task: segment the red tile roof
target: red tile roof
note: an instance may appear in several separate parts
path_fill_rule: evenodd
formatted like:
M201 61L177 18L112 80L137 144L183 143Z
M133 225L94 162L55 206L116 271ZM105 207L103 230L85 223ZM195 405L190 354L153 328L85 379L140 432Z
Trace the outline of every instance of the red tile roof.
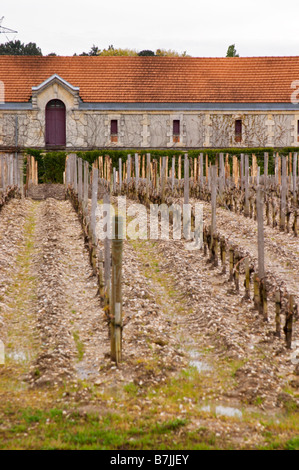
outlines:
M289 103L292 91L291 83L299 78L299 57L259 57L237 58L181 58L159 57L101 57L79 56L69 57L9 56L0 56L0 79L5 83L5 102L27 102L32 94L32 86L37 86L51 76L57 74L72 85L80 87L80 97L84 102L161 103L201 103L253 103L282 102Z

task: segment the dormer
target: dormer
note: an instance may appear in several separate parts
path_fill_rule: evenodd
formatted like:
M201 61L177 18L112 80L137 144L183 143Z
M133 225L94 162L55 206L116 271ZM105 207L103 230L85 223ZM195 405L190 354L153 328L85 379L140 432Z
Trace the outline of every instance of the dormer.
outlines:
M32 87L32 109L44 109L48 102L55 99L60 100L64 103L67 109L78 109L80 100L79 92L80 88L75 86L74 86L56 74L54 74L39 85Z

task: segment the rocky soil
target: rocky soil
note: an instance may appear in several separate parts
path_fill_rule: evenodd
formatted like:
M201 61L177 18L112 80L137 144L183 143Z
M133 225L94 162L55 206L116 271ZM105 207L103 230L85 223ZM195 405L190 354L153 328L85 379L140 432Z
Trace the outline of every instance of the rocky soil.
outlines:
M18 246L23 244L23 251L28 241L28 234L23 234L26 220L31 214L33 218L32 249L30 253L28 272L32 278L34 291L28 308L31 314L30 328L32 335L40 340L35 352L35 359L30 365L30 372L25 378L33 386L57 385L65 381L90 380L98 384L136 380L140 382L149 380L154 381L165 380L165 372L176 368L182 361L182 354L172 354L177 342L173 340L174 345L170 345L171 323L161 315L161 307L156 303L151 283L140 271L140 263L131 245L126 243L124 254L124 286L123 290L125 331L124 336L124 366L118 371L109 359L110 345L108 325L105 313L98 296L97 280L92 274L87 251L84 245L80 223L69 202L49 199L38 203L30 200L14 201L6 208L2 216L2 226L3 233L1 259L6 268L1 271L2 305L2 324L7 333L14 328L14 323L18 318L18 311L14 311L10 321L8 314L10 304L18 293L9 289L13 271L17 272L20 267L16 260L19 255ZM151 372L147 370L146 366L149 355L154 356L157 350L159 354L159 367ZM165 334L168 338L169 348L164 348ZM13 222L10 226L10 218Z
M259 406L264 410L282 410L287 402L298 408L298 370L294 364L293 351L286 350L283 338L279 339L274 336L273 305L269 305L270 316L268 324L253 310L251 301L243 300L244 292L236 293L221 269L212 267L201 250L188 252L184 241L125 240L123 258L123 362L119 368L109 359L110 343L107 316L99 298L97 281L92 272L79 221L69 202L50 198L43 201L13 200L0 213L0 336L6 346L7 365L22 383L31 389L73 384L83 381L100 391L111 390L133 383L141 389L165 384L168 378L178 376L179 372L191 366L196 367L201 375L209 377L203 397L231 406ZM275 233L266 228L266 242L268 269L286 281L298 293L299 242L288 235ZM219 209L217 213L219 231L255 254L256 227L255 222ZM219 376L224 363L234 364L234 383L228 387L223 384ZM213 420L213 429L226 429L221 421ZM76 398L87 404L90 398L87 393ZM298 339L298 320L295 324L294 340ZM203 210L207 221L210 213L208 205ZM284 391L291 388L291 395Z
M55 183L50 184L46 183L48 184L43 184L35 185L31 184L28 189L28 193L27 195L28 197L33 199L34 200L44 200L49 198L53 198L59 200L65 200L65 189L64 185L60 184L53 184Z
M295 295L299 302L299 238L294 237L293 233L279 232L278 230L266 225L266 220L264 227L265 233L265 262L268 277L275 276L281 286L285 286L289 292ZM224 209L217 208L217 230L223 235L232 243L241 247L253 257L257 259L258 255L257 250L257 222L251 218L247 218L242 215L236 214ZM204 210L204 218L208 225L210 221L211 215L211 205L203 202ZM190 202L195 204L195 199Z
M203 346L213 351L216 358L223 356L238 360L243 364L236 372L236 388L225 395L237 399L245 403L253 404L258 399L262 400L266 408L280 406L284 388L290 383L297 391L299 386L296 363L294 364L294 350L298 348L299 330L297 317L294 325L293 340L293 351L286 350L283 331L280 339L275 337L275 305L269 301L269 320L266 324L257 311L254 311L252 300L244 300L245 291L242 286L239 293L235 292L234 286L228 280L228 274L222 274L222 267L213 268L201 250L187 251L185 241L168 241L158 240L153 243L149 241L143 241L143 252L157 261L160 272L172 280L174 289L178 292L185 309L185 313L176 317L175 326L183 338L182 343L185 347L198 341ZM299 258L296 254L299 249L299 241L285 234L279 234L276 242L270 228L266 228L266 258L269 266L267 255L271 252L271 275L283 278L297 295L299 283L296 282L298 275L296 264ZM239 246L247 250L256 258L256 242L257 234L255 222L241 216L238 218L226 210L217 210L219 231ZM204 205L204 222L209 224L210 206ZM289 265L288 272L282 268Z

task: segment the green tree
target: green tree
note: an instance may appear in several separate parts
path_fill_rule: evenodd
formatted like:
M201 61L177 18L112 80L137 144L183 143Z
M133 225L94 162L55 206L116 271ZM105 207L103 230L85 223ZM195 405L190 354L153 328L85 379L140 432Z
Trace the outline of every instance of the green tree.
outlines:
M97 46L93 45L91 48L90 52L89 53L90 56L95 56L99 54L99 50Z
M0 55L37 55L42 56L42 52L40 48L34 43L31 42L27 44L26 45L19 40L14 40L16 41L10 41L0 45Z
M227 52L226 57L239 57L239 53L238 55L235 47L235 44L229 46Z
M107 49L103 49L103 50L99 49L97 46L93 45L91 49L88 53L86 52L81 53L80 56L138 56L137 51L128 49L114 48L114 46L113 45L109 45ZM78 54L74 54L75 57Z
M119 48L114 48L114 46L113 45L109 45L108 49L104 49L99 51L98 55L103 56L137 56L138 54L136 50L134 50L126 48L125 49Z
M100 50L99 50L97 46L93 45L88 53L86 52L81 53L80 56L95 56L99 55ZM75 57L78 54L74 54Z
M139 52L138 51L138 56L155 56L155 52L154 52L150 50L143 50Z
M174 50L158 49L156 51L156 56L171 57L191 57L188 55L187 54L185 50L183 53L178 53L178 52Z
M81 53L80 56L96 56L94 55L103 56L154 56L181 57L189 57L185 50L183 53L179 53L173 50L159 49L156 50L156 54L153 50L143 50L139 52L135 50L127 48L116 48L112 45L110 45L106 48L102 50L97 47L94 44L91 49L88 53L86 52ZM75 57L78 54L74 54Z

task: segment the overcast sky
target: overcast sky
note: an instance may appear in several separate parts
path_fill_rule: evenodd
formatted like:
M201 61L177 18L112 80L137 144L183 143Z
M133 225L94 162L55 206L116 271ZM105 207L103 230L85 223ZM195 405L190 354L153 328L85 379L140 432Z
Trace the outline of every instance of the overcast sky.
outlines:
M229 45L234 43L240 56L264 56L299 55L299 28L298 24L299 0L250 0L246 2L239 0L211 1L187 0L178 1L162 0L141 1L137 0L51 0L47 2L39 0L1 0L0 17L5 16L2 25L18 31L17 35L0 35L0 43L16 38L25 43L34 42L41 48L44 55L55 52L59 55L71 55L75 53L88 52L93 44L102 49L107 48L112 43L114 47L128 48L137 50L150 49L154 51L158 48L171 49L197 57L224 57Z

